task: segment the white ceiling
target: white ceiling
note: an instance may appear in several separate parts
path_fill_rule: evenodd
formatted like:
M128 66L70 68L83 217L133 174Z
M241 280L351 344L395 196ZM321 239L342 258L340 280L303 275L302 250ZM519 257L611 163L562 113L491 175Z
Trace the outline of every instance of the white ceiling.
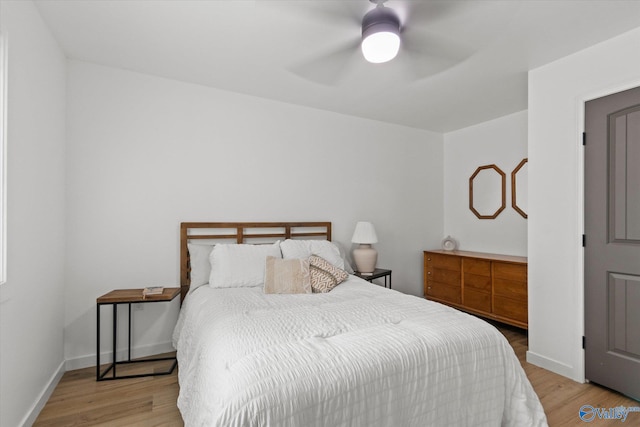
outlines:
M361 16L374 6L367 0L315 0L311 1L241 0L158 0L37 0L37 7L67 56L72 58L310 107L441 132L451 131L527 108L527 71L640 26L640 1L554 0L512 0L422 1L390 0L385 4L400 13L403 29L403 47L397 58L387 64L368 64L358 50Z

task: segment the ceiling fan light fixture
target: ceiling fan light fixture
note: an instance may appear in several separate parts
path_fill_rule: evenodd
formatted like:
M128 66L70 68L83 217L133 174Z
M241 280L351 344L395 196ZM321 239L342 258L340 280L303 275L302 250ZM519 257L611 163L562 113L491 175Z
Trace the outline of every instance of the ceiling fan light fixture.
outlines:
M390 61L397 55L400 45L400 22L398 17L394 11L381 5L364 15L362 22L362 41L361 46L363 55L368 62L375 63L382 63Z

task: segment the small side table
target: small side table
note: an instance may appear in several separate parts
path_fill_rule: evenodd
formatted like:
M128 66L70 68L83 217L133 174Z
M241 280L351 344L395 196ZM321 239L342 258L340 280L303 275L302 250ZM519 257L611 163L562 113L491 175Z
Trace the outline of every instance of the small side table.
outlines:
M376 268L373 273L369 274L364 274L357 272L353 273L357 276L372 283L374 279L380 278L384 278L385 288L387 287L387 277L388 279L388 288L392 290L392 282L391 280L392 270L384 269L380 269Z
M97 298L97 355L96 380L99 381L162 375L167 375L171 374L177 365L177 361L176 357L165 357L136 360L131 360L131 305L135 303L145 303L168 302L174 299L180 292L180 288L177 287L173 288L164 288L163 293L161 294L143 297L143 289L128 289L114 290ZM113 361L104 372L100 373L100 338L101 322L100 315L102 305L112 305L113 309L113 338L112 343ZM127 360L121 361L116 361L117 327L117 306L120 304L128 304L128 356ZM161 360L174 360L169 370L164 372L129 375L117 376L116 371L117 366L123 364L163 361ZM112 370L112 375L108 377L105 375Z

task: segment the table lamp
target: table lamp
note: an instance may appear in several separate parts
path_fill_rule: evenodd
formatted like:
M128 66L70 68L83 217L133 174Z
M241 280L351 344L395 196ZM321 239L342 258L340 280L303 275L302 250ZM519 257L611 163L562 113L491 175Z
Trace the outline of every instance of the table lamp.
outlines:
M353 258L359 273L363 275L370 275L374 272L377 260L377 251L371 247L371 244L378 242L376 233L373 224L370 222L358 222L355 229L352 239L352 243L358 243L359 247L353 250Z

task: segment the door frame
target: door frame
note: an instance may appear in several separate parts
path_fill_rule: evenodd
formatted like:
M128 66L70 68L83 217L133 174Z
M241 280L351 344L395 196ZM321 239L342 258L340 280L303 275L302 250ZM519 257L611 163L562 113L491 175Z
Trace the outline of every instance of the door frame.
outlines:
M584 248L581 243L579 236L585 233L585 169L584 165L585 159L585 152L582 143L582 136L585 131L585 106L586 102L599 98L638 87L640 87L640 79L623 83L618 83L593 91L587 92L577 97L576 103L578 139L577 143L578 149L576 150L577 162L578 186L577 191L578 195L577 199L579 216L576 220L577 228L577 238L579 255L578 257L576 277L581 285L577 297L580 302L578 310L578 321L580 331L579 344L578 348L580 353L576 360L579 360L580 365L577 370L581 373L580 381L584 383L586 379L585 374L585 352L582 346L582 338L585 334L585 314L584 310L585 300Z

